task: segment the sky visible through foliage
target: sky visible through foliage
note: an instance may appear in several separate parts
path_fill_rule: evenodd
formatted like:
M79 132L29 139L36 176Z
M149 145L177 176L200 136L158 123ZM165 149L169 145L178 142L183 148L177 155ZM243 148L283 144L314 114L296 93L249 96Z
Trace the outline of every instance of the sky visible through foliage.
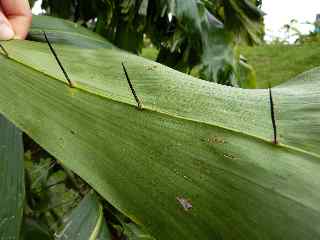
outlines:
M266 40L269 41L275 37L286 38L286 33L282 30L283 25L288 24L292 19L296 19L299 23L295 25L302 33L306 34L315 29L311 24L305 24L307 23L314 23L317 14L320 14L320 0L306 0L302 2L293 0L263 0L263 4L262 9L267 15L265 16L266 34ZM290 40L294 42L294 38Z

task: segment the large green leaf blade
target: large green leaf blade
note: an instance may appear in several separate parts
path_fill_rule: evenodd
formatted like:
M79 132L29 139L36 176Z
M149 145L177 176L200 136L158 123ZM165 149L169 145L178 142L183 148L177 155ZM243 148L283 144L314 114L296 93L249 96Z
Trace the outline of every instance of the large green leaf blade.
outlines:
M0 114L0 197L0 239L19 239L21 225L23 212L24 200L24 175L23 154L22 135L21 131Z
M317 118L319 114L319 70L313 70L310 81L299 80L288 86L273 90L277 122L280 130L279 145L272 144L273 134L270 113L269 95L267 90L243 90L218 85L198 80L138 57L114 50L86 50L56 46L56 50L77 87L72 90L68 87L46 45L16 41L4 44L11 59L1 56L0 91L0 110L50 152L89 183L109 202L139 224L144 225L157 239L210 239L215 237L225 239L318 239L320 231L313 223L320 220L319 146L319 139L309 136L310 131L302 131L311 125L316 135L319 130ZM121 68L122 60L126 65L131 79L145 109L138 112ZM291 115L304 116L305 121L299 121L299 137L294 132L294 126L285 119ZM313 103L313 112L308 107L307 102ZM301 136L307 144L298 144ZM31 55L38 58L38 62L32 61ZM306 90L296 91L297 86Z
M320 76L320 68L318 68L308 71L285 83L274 88L274 100L276 105L278 122L278 126L280 141L290 146L294 146L296 148L301 149L319 157L320 155L320 138L319 140L320 132L319 109L320 103L320 92L319 88Z
M69 76L78 89L112 100L136 106L136 103L132 95L122 68L122 62L126 67L130 78L137 92L143 103L143 108L181 118L220 126L224 128L231 129L271 141L273 132L270 118L268 90L248 91L228 87L221 85L215 85L169 69L160 64L117 50L104 49L94 50L72 48L67 46L55 45L55 49ZM63 74L46 44L31 42L16 42L12 41L4 44L11 57L18 62L31 67L63 83L67 83ZM257 118L260 122L255 122Z

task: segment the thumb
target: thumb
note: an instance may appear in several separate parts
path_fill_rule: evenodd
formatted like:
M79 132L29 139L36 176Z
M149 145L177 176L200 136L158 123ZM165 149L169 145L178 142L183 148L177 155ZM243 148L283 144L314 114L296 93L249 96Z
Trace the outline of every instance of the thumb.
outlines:
M10 23L3 13L3 12L0 11L0 40L9 40L13 38L14 36L15 35Z

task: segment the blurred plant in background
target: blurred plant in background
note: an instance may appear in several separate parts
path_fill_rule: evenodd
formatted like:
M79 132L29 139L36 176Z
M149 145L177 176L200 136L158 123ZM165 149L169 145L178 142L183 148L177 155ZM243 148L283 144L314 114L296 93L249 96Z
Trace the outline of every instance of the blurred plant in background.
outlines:
M281 37L274 37L274 38L270 43L274 45L277 44L302 44L315 42L319 42L320 40L320 20L318 20L318 18L320 19L320 15L316 17L316 21L314 22L304 22L302 23L295 19L293 19L288 23L284 25L283 26L281 30L282 30L283 36ZM301 30L301 26L311 26L311 28L310 32L306 34Z
M186 73L196 72L197 76L206 80L223 84L244 87L255 87L252 77L244 76L242 72L250 72L250 68L243 69L246 65L241 62L240 55L236 48L238 44L243 43L251 45L262 42L264 34L263 14L260 8L263 1L249 0L162 0L153 1L145 0L94 0L90 1L82 0L67 0L63 1L43 0L42 7L48 15L55 16L80 22L85 26L90 27L96 32L105 37L116 46L139 55L147 38L158 51L156 61Z

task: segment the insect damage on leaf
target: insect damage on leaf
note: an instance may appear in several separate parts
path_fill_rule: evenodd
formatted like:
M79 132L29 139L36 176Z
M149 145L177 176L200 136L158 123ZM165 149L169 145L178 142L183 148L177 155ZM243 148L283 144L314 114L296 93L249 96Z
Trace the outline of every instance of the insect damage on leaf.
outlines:
M150 66L146 66L147 70L155 70L157 67L157 65L152 65Z
M74 86L74 85L68 75L57 55L48 38L46 33L45 32L44 30L43 32L44 36L49 47L51 52L54 56L57 62L65 77L68 82L69 86L69 87L73 88Z
M193 207L189 200L186 199L181 197L176 197L176 199L186 212L187 211L188 211Z
M137 95L132 83L129 77L125 66L123 62L122 63L123 70L125 74L125 76L126 78L132 93L138 105L139 106L137 106L139 110L142 110L143 109L142 106L141 102Z
M213 144L224 144L225 142L225 140L215 136L211 136L213 137L209 137L207 140L208 143Z
M1 45L3 44L0 44L0 47L6 57L9 57L9 55L5 48Z
M277 135L277 129L275 116L274 107L273 97L272 94L271 85L269 82L269 92L270 108L271 116L273 131L274 136L273 141L274 144L278 144Z

